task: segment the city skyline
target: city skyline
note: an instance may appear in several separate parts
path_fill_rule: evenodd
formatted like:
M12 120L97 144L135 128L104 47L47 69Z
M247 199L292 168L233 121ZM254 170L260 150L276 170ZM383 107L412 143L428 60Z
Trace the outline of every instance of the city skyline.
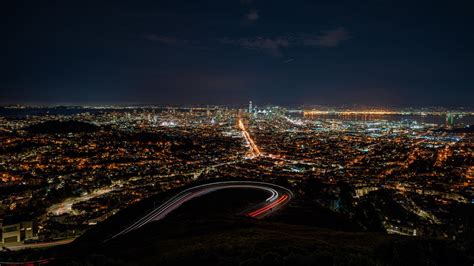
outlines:
M316 230L322 230L339 246L329 256L335 259L341 258L337 251L341 242L348 242L349 253L383 262L398 261L398 255L383 257L370 253L360 254L360 248L392 251L398 249L384 246L403 239L419 251L436 239L440 245L437 250L445 254L439 260L436 250L422 258L403 251L404 261L453 260L470 261L469 251L450 251L449 242L464 246L472 231L472 209L474 205L473 126L474 112L437 109L388 110L314 109L288 109L277 106L262 107L250 100L246 106L198 108L114 107L82 108L34 108L15 106L0 109L0 195L0 245L7 249L0 256L12 256L5 261L23 261L16 250L46 248L44 255L29 257L28 262L57 260L59 265L72 261L90 261L96 252L109 259L146 265L150 262L196 260L196 254L174 256L162 248L173 250L179 234L184 243L190 243L190 236L179 232L187 229L202 235L203 257L210 253L214 262L224 260L225 252L214 252L206 244L216 234L224 233L233 235L218 241L229 246L230 250L247 250L239 245L252 246L253 241L275 245L275 257L284 256L281 248L301 245L301 239L293 243L292 236L304 234L304 246L315 248L311 241L320 241L321 233L311 234ZM118 253L115 247L137 237L145 241L134 241L146 255L137 258L133 249L127 247ZM265 248L252 249L252 254L231 256L238 263L256 255L259 261ZM376 238L384 244L355 243L354 238ZM282 240L278 245L261 233L273 231ZM243 234L224 227L229 223L242 225ZM195 228L196 223L205 225L207 232ZM188 252L188 246L177 244ZM317 253L308 258L320 258ZM161 248L146 243L157 243Z

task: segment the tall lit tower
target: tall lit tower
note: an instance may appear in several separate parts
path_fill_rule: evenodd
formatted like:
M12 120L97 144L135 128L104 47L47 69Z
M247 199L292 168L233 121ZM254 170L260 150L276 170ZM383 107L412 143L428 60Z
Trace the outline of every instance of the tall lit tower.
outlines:
M453 126L454 124L454 115L451 113L449 111L446 115L446 124L449 126Z
M249 105L248 112L251 113L252 113L253 109L252 105L252 101L249 101Z

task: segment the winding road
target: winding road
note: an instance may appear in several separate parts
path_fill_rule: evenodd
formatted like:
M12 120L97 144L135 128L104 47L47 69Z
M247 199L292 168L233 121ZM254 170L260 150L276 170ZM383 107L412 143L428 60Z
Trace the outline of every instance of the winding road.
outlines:
M165 218L167 214L178 208L184 203L193 199L215 191L224 189L241 188L262 190L268 193L269 197L264 201L251 208L251 210L246 213L247 216L258 219L264 218L282 207L292 199L293 193L289 190L283 187L273 184L263 182L251 181L227 181L223 182L217 182L196 186L185 190L179 193L150 212L120 232L111 237L111 239L137 229L152 221L157 221Z

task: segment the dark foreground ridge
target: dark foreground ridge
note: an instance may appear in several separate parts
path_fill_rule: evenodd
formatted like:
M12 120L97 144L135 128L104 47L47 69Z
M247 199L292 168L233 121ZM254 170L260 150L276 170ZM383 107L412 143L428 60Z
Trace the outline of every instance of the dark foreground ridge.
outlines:
M91 230L82 237L69 245L45 250L25 251L3 254L1 259L22 261L52 258L51 265L291 265L473 265L473 244L468 241L449 241L436 239L407 237L370 232L364 232L349 220L343 218L336 213L315 208L311 210L312 216L308 216L304 224L295 213L305 211L306 207L299 205L298 201L293 202L268 219L258 220L236 214L268 196L264 192L247 189L230 189L211 193L185 203L178 209L162 220L150 223L136 230L103 243L102 239L131 221L139 214L148 209L153 201L167 198L176 191L166 192L154 199L145 200L125 210Z

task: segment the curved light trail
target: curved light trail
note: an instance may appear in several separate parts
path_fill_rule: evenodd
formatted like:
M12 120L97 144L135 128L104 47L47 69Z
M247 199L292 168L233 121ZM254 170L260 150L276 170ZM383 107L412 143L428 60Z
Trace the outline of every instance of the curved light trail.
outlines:
M269 196L265 201L254 206L246 215L253 218L261 219L277 210L283 206L293 197L293 193L289 190L283 187L269 183L253 181L226 181L222 182L216 182L197 186L184 190L168 200L120 232L110 238L111 239L139 228L152 221L157 221L165 218L167 214L178 208L184 203L193 199L218 190L236 188L258 189L268 192Z

